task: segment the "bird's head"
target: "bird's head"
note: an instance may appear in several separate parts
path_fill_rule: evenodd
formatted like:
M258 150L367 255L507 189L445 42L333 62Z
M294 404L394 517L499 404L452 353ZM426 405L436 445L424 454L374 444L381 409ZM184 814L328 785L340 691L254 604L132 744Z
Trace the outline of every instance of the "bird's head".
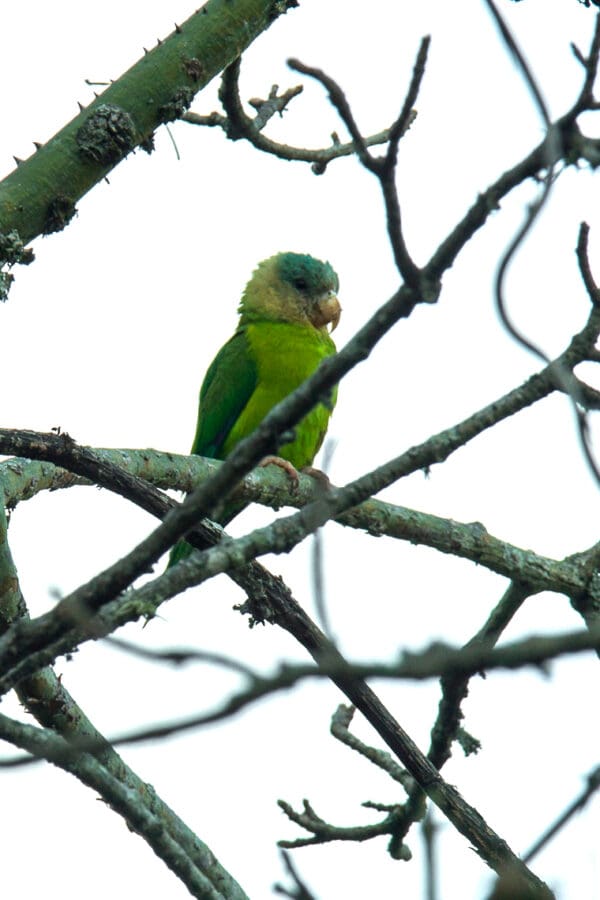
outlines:
M328 262L323 262L309 255L289 252L282 252L258 264L244 291L239 309L242 321L270 320L308 324L320 330L331 326L331 332L337 326L341 313L341 308L337 295L339 284L338 276Z

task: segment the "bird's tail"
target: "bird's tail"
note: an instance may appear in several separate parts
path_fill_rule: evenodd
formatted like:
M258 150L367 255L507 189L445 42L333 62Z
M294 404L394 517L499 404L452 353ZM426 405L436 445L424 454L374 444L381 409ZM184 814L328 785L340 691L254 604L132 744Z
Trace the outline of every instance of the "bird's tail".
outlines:
M181 560L189 556L193 549L192 546L183 540L179 540L171 549L167 566L167 569L169 569Z
M216 518L213 520L224 527L244 509L248 505L248 501L238 501L229 502ZM171 548L167 569L171 567L183 559L187 558L194 548L184 540L180 540Z

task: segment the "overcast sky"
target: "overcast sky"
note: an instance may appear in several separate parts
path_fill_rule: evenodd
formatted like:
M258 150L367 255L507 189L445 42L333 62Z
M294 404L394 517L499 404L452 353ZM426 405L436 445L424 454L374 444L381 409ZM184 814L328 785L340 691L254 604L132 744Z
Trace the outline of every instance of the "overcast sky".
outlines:
M212 356L235 329L237 299L256 262L282 249L328 258L339 274L343 316L335 337L340 347L398 287L376 180L353 160L337 161L319 178L305 165L278 161L212 130L175 123L159 131L154 154L135 153L78 204L79 215L65 232L35 241L36 263L21 271L0 316L5 363L2 426L47 430L58 425L84 445L188 451L194 432L198 387ZM387 126L402 105L420 38L432 34L430 58L414 125L402 144L398 175L408 247L423 263L480 192L538 143L544 131L534 105L482 2L393 4L378 0L305 0L253 44L242 63L242 96L266 96L271 86L304 83L304 92L267 133L287 143L318 147L343 130L322 89L287 69L288 56L323 68L343 86L364 134ZM333 685L308 685L251 709L224 725L124 751L123 756L202 837L252 898L267 898L282 872L274 842L300 835L275 805L282 797L298 807L306 796L322 817L342 826L374 821L361 801L402 802L394 783L328 736L329 718L342 698ZM448 273L439 304L417 309L343 382L329 432L336 445L329 476L340 485L496 399L540 366L504 332L494 309L493 282L498 259L539 188L527 183L505 202ZM580 791L598 756L597 665L591 655L554 664L548 678L533 670L473 680L464 725L483 742L481 754L465 760L459 750L442 772L517 853L524 852ZM597 541L598 489L583 461L568 400L555 396L484 434L425 477L419 472L383 492L389 501L466 522L478 521L499 538L559 559ZM84 80L114 80L195 8L188 2L107 1L89 8L64 0L46 4L24 0L0 11L1 175L66 124L93 95ZM331 525L324 530L328 611L342 648L351 658L384 659L439 639L460 645L478 629L506 587L506 580L464 561ZM17 898L37 895L98 898L134 892L149 898L184 898L188 892L140 840L85 787L48 765L1 773L3 881ZM79 488L23 502L12 518L11 545L32 616L52 606L52 590L67 592L133 547L153 526L147 515L103 491ZM561 352L590 309L573 254L580 220L591 225L592 264L600 280L598 176L570 169L559 178L549 205L511 267L507 283L508 310L519 327L549 354ZM104 646L90 644L56 668L95 724L107 734L210 708L238 684L237 678L199 666L176 671L143 663ZM231 609L242 595L221 577L165 605L155 622L125 628L128 638L150 646L188 645L227 653L267 672L284 659L305 660L304 652L273 628L254 628ZM589 47L595 16L575 0L499 2L529 60L554 117L572 104L583 76L568 43ZM294 861L320 900L422 896L422 852L417 829L409 837L413 863L391 862L382 839L363 845L334 845L297 851ZM565 900L600 899L599 806L595 799L531 866ZM439 814L441 900L482 898L490 873ZM425 750L439 697L438 685L374 685L404 727ZM581 624L565 598L544 593L530 599L507 631L507 638L572 629ZM310 540L286 557L265 560L313 615ZM217 108L216 81L195 99L192 109L203 114ZM236 534L269 519L269 512L251 510L231 527ZM357 716L355 732L378 747L378 738ZM587 134L600 135L598 118L586 117ZM6 699L1 711L23 716L15 701Z

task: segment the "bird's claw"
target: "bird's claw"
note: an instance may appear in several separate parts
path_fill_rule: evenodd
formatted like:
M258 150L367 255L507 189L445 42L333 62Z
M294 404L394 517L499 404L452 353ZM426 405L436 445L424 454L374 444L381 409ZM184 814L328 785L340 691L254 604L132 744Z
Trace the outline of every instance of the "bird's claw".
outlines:
M286 472L293 484L293 488L297 488L299 480L299 475L297 469L289 461L275 455L268 455L258 464L262 467L272 464L276 465Z
M321 470L310 466L302 468L302 472L315 480L318 484L321 490L332 490L332 484L327 474Z

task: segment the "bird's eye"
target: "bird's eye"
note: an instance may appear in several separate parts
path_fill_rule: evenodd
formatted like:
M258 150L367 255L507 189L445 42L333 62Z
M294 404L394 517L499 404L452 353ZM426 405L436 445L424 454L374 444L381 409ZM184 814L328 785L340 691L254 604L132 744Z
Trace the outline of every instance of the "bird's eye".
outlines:
M294 285L296 289L302 291L306 290L307 286L306 280L303 278L296 278L294 281Z

